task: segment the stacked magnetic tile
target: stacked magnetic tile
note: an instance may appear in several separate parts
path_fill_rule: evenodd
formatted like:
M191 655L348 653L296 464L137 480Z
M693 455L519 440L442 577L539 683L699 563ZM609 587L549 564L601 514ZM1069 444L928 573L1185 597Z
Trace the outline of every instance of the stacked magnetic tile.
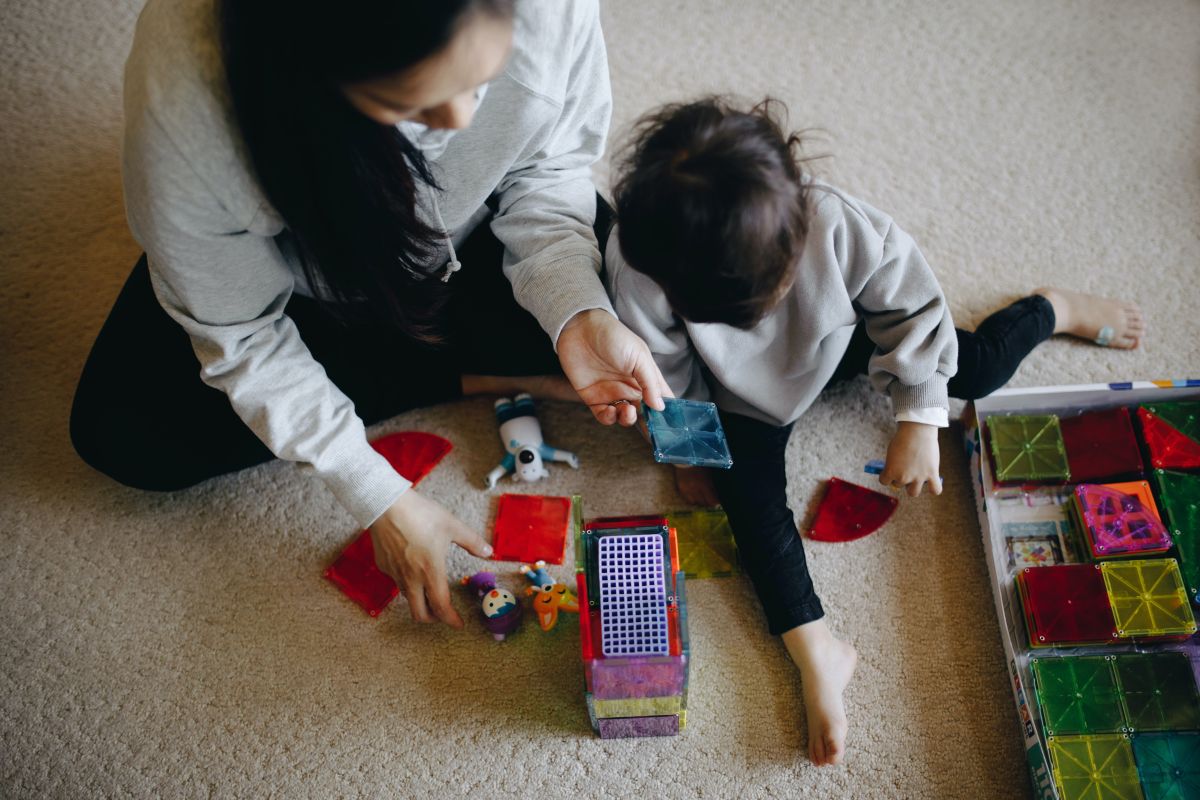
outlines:
M588 714L594 728L602 738L673 735L683 728L686 712L689 653L686 609L685 576L680 566L675 532L662 517L634 517L596 520L585 525L576 518L576 583L581 607L580 628Z
M1185 588L1194 603L1200 604L1200 476L1191 474L1160 469L1155 471L1154 476L1164 520L1173 538Z
M1179 653L1136 653L1113 656L1068 657L1032 660L1036 694L1049 749L1053 774L1062 799L1111 797L1186 798L1200 786L1200 693L1186 655Z
M1060 418L1060 428L1072 481L1093 483L1141 477L1144 471L1143 461L1129 410L1123 407L1099 410Z
M1188 800L1200 797L1200 733L1164 733L1137 736L1132 740L1134 754L1142 789L1146 800Z
M1048 742L1052 769L1060 800L1142 800L1143 796L1130 738L1122 734L1103 734L1099 735L1052 738Z
M1048 737L1083 734L1200 731L1200 693L1187 655L1177 652L1158 652L1097 656L1034 658L1031 663L1043 727Z
M987 426L996 479L1001 483L1032 481L1068 481L1071 475L1058 417L1051 415L1000 415L987 417Z
M1084 532L1091 554L1097 558L1124 556L1142 556L1165 553L1172 545L1171 538L1161 519L1149 484L1146 480L1112 484L1080 484L1074 488L1072 506L1078 522L1078 529Z
M654 457L657 462L729 469L733 463L716 406L712 403L664 397L664 411L658 411L643 405L647 429L652 444Z
M1103 579L1111 605L1117 636L1121 638L1138 638L1185 637L1196 633L1197 627L1176 559L1143 559L1121 562L1106 561L1100 564Z
M1031 647L1072 646L1091 644L1110 644L1120 641L1146 641L1183 638L1196 633L1196 622L1183 586L1177 562L1172 558L1101 562L1097 564L1066 564L1026 568L1017 574L1015 583L1026 622Z
M1200 402L1166 402L1140 405L1137 410L1143 440L1147 448L1151 467L1166 469L1200 469Z

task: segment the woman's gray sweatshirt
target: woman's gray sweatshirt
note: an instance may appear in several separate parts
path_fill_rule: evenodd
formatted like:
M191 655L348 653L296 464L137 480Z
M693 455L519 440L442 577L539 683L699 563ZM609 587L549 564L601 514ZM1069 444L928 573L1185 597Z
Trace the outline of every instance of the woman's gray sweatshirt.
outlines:
M284 310L292 291L307 292L299 262L276 242L285 225L257 185L233 119L221 61L213 0L149 0L139 19L125 74L124 192L130 228L147 253L154 291L166 311L190 336L204 382L225 392L238 415L278 457L308 465L364 527L374 522L409 486L368 443L352 402L331 382L307 349ZM436 199L441 221L457 245L486 217L485 200L495 194L499 208L490 226L505 247L504 268L518 302L536 317L553 342L572 315L591 308L612 310L598 275L601 261L593 232L595 197L590 168L603 152L610 119L611 91L596 0L522 0L517 6L512 54L502 74L490 83L470 127L453 135L440 152L429 154L442 189ZM421 215L431 222L438 220L429 192L422 195ZM386 363L379 369L404 371L406 365Z

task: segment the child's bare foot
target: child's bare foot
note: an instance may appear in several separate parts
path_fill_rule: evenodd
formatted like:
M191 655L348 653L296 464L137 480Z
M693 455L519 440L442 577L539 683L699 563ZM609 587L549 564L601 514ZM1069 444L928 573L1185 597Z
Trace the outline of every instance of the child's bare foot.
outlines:
M674 472L677 491L686 502L692 505L707 507L719 506L719 500L711 476L706 468L675 465Z
M1054 307L1056 321L1054 334L1066 334L1096 342L1103 332L1109 334L1107 346L1125 349L1136 348L1147 331L1140 308L1133 302L1075 292L1053 287L1042 287L1034 293L1045 297Z
M856 665L857 653L850 644L835 639L822 619L793 628L781 636L793 661L800 670L807 721L810 759L817 766L840 764L844 758L846 737L848 726L843 697L843 693L850 681Z
M506 396L527 392L537 399L548 399L569 402L581 402L581 398L565 377L560 375L506 376L463 375L461 379L463 395L490 394Z

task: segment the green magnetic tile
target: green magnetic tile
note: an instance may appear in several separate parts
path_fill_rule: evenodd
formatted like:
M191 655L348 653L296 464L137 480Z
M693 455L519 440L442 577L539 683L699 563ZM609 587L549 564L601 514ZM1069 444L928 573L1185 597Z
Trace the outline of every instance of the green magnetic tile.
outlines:
M1133 731L1200 730L1200 700L1190 662L1185 654L1176 652L1122 655L1116 657L1116 672L1129 726Z
M1142 734L1133 738L1132 744L1141 784L1146 800L1200 800L1200 734L1191 733Z
M586 552L583 542L583 522L582 495L572 495L572 525L574 546L575 568L577 574L586 571Z
M1179 472L1159 469L1154 471L1154 478L1159 497L1159 504L1165 522L1173 537L1186 590L1194 602L1200 602L1200 476Z
M674 512L668 515L669 524L676 529L680 566L689 578L729 577L740 573L736 546L728 519L724 511L717 509Z
M1069 480L1070 473L1058 418L1054 415L1010 415L988 417L987 422L991 450L996 468L996 478L1001 482L1050 479Z
M1084 657L1036 658L1031 661L1038 701L1042 714L1043 725L1047 736L1058 736L1066 734L1119 733L1125 728L1125 715L1111 657L1101 656Z
M1184 589L1177 562L1171 558L1159 559L1141 559L1121 562L1109 561L1101 562L1101 569L1110 600L1118 635L1123 638L1149 636L1189 635L1196 632L1196 624L1188 597Z
M1130 738L1119 733L1092 736L1052 737L1047 741L1055 781L1058 787L1061 800L1143 800Z

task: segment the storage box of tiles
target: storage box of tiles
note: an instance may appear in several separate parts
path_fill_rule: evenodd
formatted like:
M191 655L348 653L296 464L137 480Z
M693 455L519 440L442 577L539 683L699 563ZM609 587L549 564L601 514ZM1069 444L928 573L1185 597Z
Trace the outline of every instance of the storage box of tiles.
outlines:
M1051 800L1116 797L1137 799L1200 796L1200 554L1200 379L1002 390L967 407L966 440L984 545L1016 713L1014 721L1022 736L1035 797Z

